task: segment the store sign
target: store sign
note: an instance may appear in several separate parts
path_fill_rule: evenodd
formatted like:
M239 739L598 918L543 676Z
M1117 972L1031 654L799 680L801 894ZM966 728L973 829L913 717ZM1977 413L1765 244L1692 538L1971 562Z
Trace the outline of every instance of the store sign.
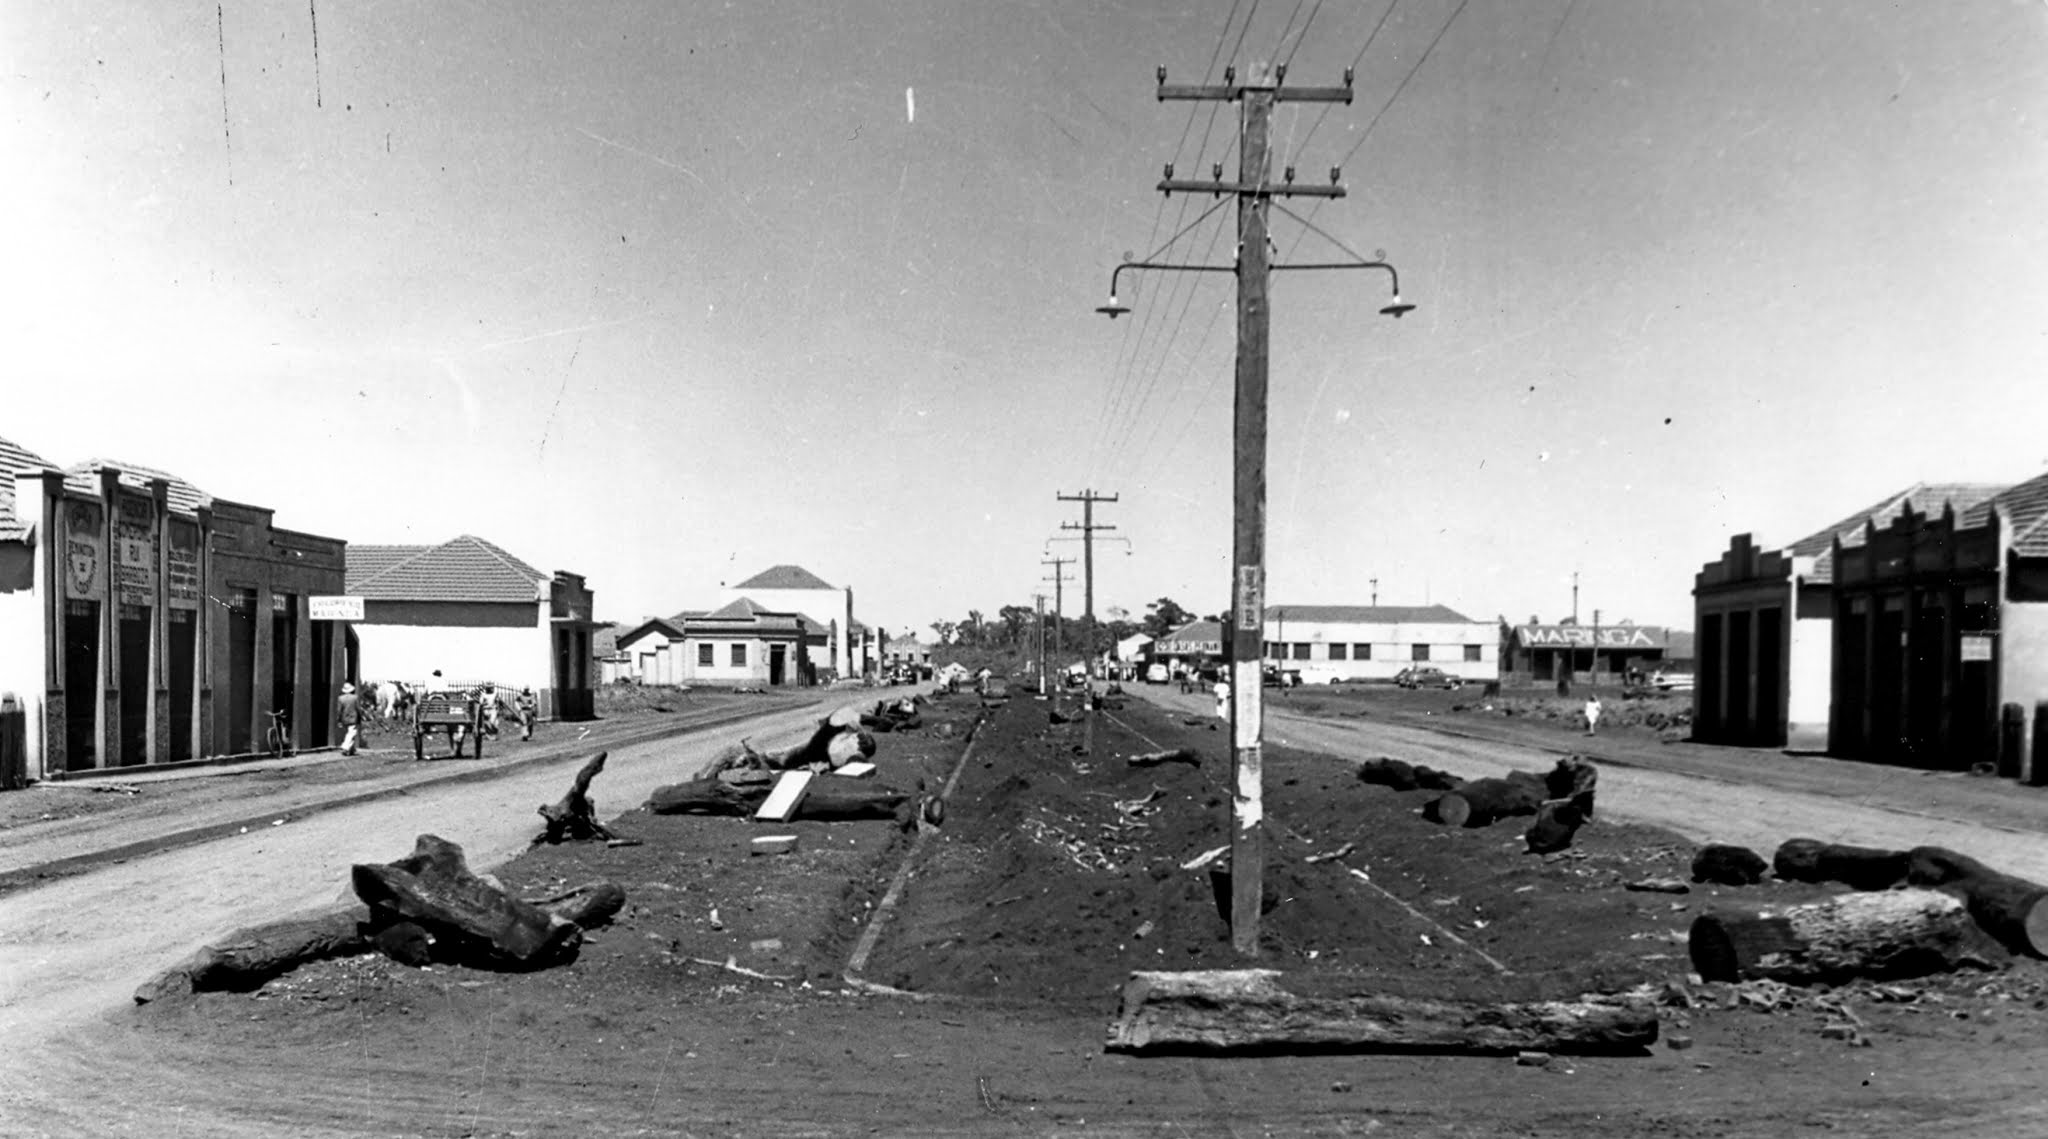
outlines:
M103 516L100 505L96 502L72 500L66 503L64 510L64 565L67 596L82 599L103 599L102 571L105 557L104 547Z
M152 499L123 495L116 498L115 541L115 580L118 603L131 606L150 606L154 604L157 577L158 545L155 505Z
M340 595L334 596L313 595L308 598L310 620L345 621L364 621L364 597Z
M1236 594L1236 628L1241 632L1260 633L1265 609L1263 601L1263 566L1241 566L1238 570Z
M1965 662L1987 662L1993 660L1993 638L1987 635L1977 634L1966 634L1960 638L1960 661Z
M169 525L169 547L167 585L167 598L169 606L174 609L197 609L200 595L199 550L200 533L196 525L173 517Z
M1518 628L1517 635L1524 648L1557 647L1562 648L1649 649L1663 649L1667 643L1667 633L1663 628L1630 626L1600 627L1569 625L1531 625Z

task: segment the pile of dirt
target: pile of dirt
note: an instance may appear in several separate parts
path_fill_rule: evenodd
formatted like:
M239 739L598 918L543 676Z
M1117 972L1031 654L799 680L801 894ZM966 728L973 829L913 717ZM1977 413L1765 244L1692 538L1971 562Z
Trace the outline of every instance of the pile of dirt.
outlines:
M1623 700L1602 700L1602 728L1639 727L1658 732L1689 729L1693 721L1691 695L1658 694ZM1454 704L1451 711L1568 722L1583 726L1584 698L1508 696Z

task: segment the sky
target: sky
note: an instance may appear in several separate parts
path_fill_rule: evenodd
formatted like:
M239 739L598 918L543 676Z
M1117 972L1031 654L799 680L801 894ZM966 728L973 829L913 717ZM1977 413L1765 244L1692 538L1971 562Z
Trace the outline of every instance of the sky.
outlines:
M1140 615L1161 596L1209 614L1229 599L1235 287L1226 273L1125 273L1120 320L1095 314L1120 259L1229 265L1236 206L1154 189L1167 162L1184 178L1236 172L1237 106L1157 101L1156 80L1221 83L1224 63L1287 62L1292 85L1334 86L1356 64L1352 104L1281 103L1271 123L1276 165L1320 183L1341 163L1344 199L1275 199L1275 261L1344 262L1385 251L1415 312L1389 320L1380 272L1280 272L1271 283L1267 600L1295 604L1446 604L1476 619L1570 616L1576 574L1581 619L1692 626L1691 577L1742 531L1781 546L1916 481L2018 482L2048 469L2048 7L2039 0L1823 0L1294 0L627 3L0 0L0 200L11 234L0 268L0 434L63 466L102 457L171 471L218 497L274 507L279 525L366 543L432 543L476 533L537 566L586 574L601 618L625 621L716 603L720 586L788 562L854 591L855 617L899 635L1054 592L1048 559L1079 557L1080 492L1098 492L1095 609Z

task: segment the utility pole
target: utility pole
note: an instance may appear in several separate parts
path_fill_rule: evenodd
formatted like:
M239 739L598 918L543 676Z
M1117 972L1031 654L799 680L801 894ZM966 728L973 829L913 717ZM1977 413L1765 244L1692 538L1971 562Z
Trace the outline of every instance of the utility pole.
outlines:
M1575 626L1578 622L1579 606L1579 571L1573 571L1571 581L1572 594L1571 613L1572 622Z
M1113 319L1131 310L1116 299L1119 274L1128 269L1234 273L1238 291L1238 344L1234 399L1232 620L1225 636L1230 661L1233 762L1231 852L1231 926L1233 947L1241 956L1257 955L1263 879L1262 695L1261 664L1264 615L1267 412L1268 273L1299 269L1376 269L1390 275L1393 297L1379 312L1397 318L1416 307L1400 298L1398 274L1382 253L1369 261L1303 219L1298 219L1352 257L1346 262L1269 264L1267 216L1273 197L1344 197L1339 170L1331 168L1329 185L1298 183L1290 165L1281 184L1270 182L1270 125L1275 105L1282 102L1352 102L1352 71L1346 68L1343 87L1287 87L1286 68L1253 63L1248 83L1239 84L1235 67L1226 67L1223 85L1170 85L1159 68L1159 100L1232 101L1240 104L1240 169L1236 182L1224 181L1220 162L1211 166L1212 180L1177 179L1170 164L1157 188L1164 193L1229 194L1237 200L1239 232L1234 265L1199 265L1150 260L1123 262L1112 272L1109 303L1095 310Z
M1375 576L1369 579L1371 589L1371 605L1377 608L1377 588L1378 580Z
M1093 506L1098 502L1116 503L1119 499L1117 494L1101 495L1085 488L1079 495L1055 494L1058 501L1080 501L1083 505L1083 520L1082 524L1062 523L1062 530L1080 530L1082 539L1084 572L1084 629L1088 644L1083 658L1091 663L1087 675L1088 708L1093 708L1093 675L1092 662L1095 634L1093 602L1093 535L1095 531L1115 530L1116 526L1093 523Z
M1052 558L1043 560L1040 564L1054 567L1053 577L1046 579L1055 583L1054 654L1055 661L1063 658L1063 588L1066 572L1065 567L1072 564L1075 559L1069 558Z
M1047 663L1045 629L1045 597L1042 593L1034 594L1036 613L1034 648L1037 667L1040 694L1050 697L1051 691L1046 668Z

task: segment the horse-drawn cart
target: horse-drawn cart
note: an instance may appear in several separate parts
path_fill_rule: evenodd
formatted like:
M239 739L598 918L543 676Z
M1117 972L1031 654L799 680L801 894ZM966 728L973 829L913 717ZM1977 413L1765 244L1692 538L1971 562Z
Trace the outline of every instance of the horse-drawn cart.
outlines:
M457 690L422 692L414 703L412 719L413 737L416 760L425 760L424 741L429 733L437 729L444 730L449 735L452 758L462 758L463 740L465 734L475 742L475 758L483 759L484 741L484 709L482 701L472 692Z

